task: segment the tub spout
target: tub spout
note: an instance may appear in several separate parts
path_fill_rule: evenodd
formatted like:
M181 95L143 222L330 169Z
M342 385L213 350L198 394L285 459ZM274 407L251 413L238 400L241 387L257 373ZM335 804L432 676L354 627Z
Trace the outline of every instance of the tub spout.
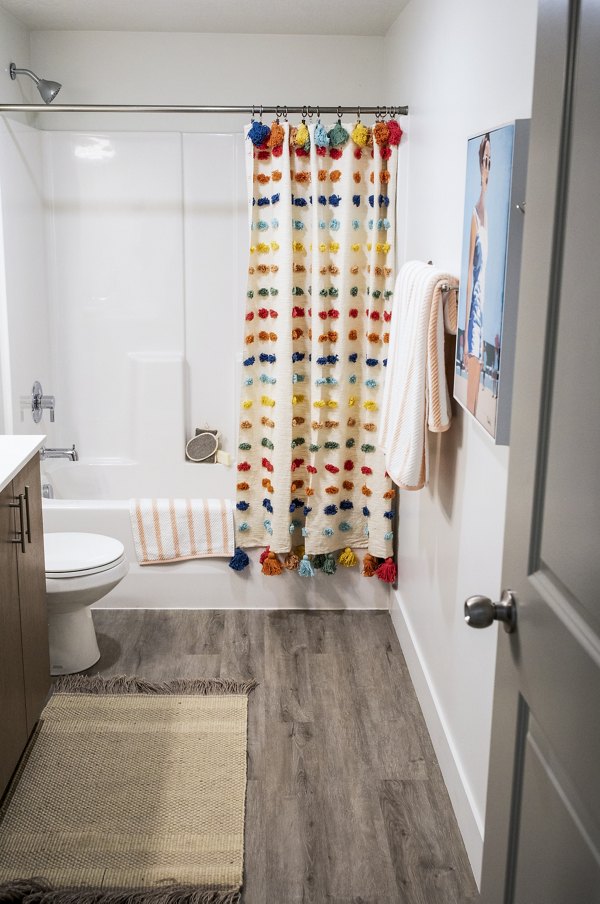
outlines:
M66 459L74 462L80 460L74 443L71 448L63 448L59 447L53 448L43 446L40 450L40 456L42 461L48 459Z

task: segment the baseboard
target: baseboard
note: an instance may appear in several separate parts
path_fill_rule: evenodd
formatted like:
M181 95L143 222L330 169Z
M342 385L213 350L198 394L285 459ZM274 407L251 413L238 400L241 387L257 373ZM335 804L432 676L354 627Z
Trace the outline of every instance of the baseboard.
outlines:
M267 576L262 573L259 559L262 549L249 549L248 553L251 561L250 566L241 572L236 572L228 567L228 559L202 559L162 565L141 566L131 558L129 573L114 589L94 605L94 609L209 609L376 610L388 611L391 592L390 585L375 578L367 579L362 576L359 569L339 567L335 575L329 575L318 570L313 577L301 577L295 572L284 571L279 575Z
M390 615L404 654L411 677L427 726L463 839L476 882L480 885L483 850L483 826L481 817L474 805L459 757L438 700L436 692L407 618L401 604L401 593L396 590L390 596Z

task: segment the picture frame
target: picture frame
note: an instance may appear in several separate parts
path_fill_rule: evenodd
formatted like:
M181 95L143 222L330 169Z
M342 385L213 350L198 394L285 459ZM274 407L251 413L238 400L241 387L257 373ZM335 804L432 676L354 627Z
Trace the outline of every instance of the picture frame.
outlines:
M454 398L484 429L498 445L509 445L510 423L523 228L525 215L525 197L530 119L518 119L468 138L457 335L454 374Z

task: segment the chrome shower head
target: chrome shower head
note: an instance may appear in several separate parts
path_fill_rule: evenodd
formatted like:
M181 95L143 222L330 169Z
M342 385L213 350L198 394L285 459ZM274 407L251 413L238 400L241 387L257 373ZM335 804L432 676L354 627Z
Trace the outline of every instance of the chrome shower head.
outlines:
M11 63L9 68L10 76L12 80L16 79L17 74L24 74L28 76L35 82L38 89L43 100L46 104L50 104L54 99L62 87L60 83L39 78L31 70L24 68L17 68L15 64Z

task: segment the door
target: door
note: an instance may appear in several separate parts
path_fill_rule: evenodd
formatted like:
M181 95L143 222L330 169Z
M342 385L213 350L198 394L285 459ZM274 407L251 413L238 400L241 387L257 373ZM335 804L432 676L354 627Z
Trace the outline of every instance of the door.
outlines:
M9 484L0 494L0 798L15 768L28 737L25 712L18 586L16 545L13 541L21 535L16 532L13 486Z
M484 904L592 904L600 903L600 392L599 388L600 336L600 3L596 0L540 0L519 313L503 574L504 587L514 592L517 610L516 631L499 635L481 898Z
M12 482L15 495L22 494L24 499L26 540L24 553L18 548L18 569L25 696L28 734L32 731L43 707L50 685L50 675L43 530L39 457L37 453L22 469Z

